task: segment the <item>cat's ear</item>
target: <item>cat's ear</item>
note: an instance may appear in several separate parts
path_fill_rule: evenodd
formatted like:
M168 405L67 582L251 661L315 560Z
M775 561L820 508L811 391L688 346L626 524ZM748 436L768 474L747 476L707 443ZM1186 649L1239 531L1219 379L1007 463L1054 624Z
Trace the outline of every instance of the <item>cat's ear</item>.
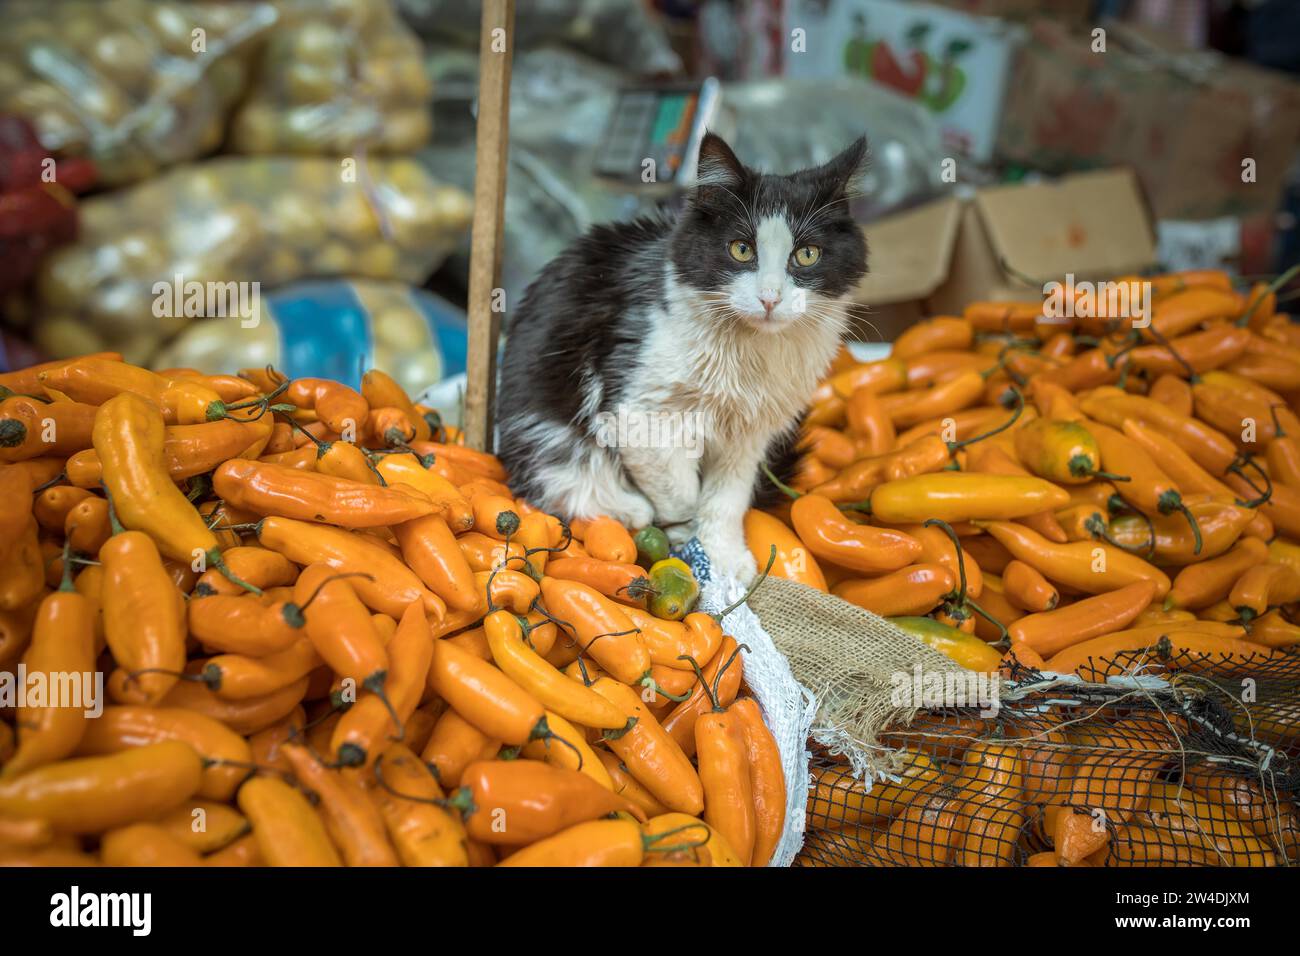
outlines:
M714 133L707 132L701 142L697 164L696 185L700 187L711 186L720 186L735 189L742 183L745 171L743 166L726 142Z
M852 192L861 176L865 173L869 157L869 148L865 135L856 140L840 153L818 168L817 172L819 176L830 182L837 193L845 193Z

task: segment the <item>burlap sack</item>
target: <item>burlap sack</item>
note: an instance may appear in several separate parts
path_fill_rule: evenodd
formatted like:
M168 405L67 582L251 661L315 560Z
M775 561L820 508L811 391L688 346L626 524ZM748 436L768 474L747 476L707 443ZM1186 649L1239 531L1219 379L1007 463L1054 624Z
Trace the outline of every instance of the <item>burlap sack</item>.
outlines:
M887 768L876 737L884 727L907 724L918 707L898 702L896 690L900 681L909 681L918 665L924 673L966 675L964 668L881 617L834 596L782 578L765 580L748 601L778 650L784 655L796 680L812 693L818 704L809 736L834 754L846 757L858 776Z

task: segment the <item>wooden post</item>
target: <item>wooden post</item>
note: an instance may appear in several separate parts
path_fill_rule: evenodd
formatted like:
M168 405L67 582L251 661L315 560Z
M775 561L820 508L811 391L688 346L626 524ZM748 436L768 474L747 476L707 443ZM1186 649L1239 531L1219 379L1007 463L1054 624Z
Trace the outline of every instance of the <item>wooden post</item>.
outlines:
M482 0L475 180L468 301L468 340L464 427L467 443L474 448L491 452L494 423L493 413L500 314L492 309L500 283L508 148L509 92L513 50L514 0Z

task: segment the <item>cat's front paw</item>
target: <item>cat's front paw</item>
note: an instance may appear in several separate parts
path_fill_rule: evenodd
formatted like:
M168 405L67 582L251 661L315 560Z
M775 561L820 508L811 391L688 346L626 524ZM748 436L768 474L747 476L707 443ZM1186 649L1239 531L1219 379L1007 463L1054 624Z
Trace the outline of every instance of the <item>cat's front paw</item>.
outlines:
M654 509L650 502L642 496L633 494L628 494L619 497L605 512L627 528L635 531L653 524L654 518Z
M695 527L692 521L688 520L674 524L668 524L661 526L672 546L679 547L685 544L695 536Z
M709 558L711 575L715 579L732 578L747 586L751 583L757 574L756 562L746 545L742 534L738 542L701 541Z

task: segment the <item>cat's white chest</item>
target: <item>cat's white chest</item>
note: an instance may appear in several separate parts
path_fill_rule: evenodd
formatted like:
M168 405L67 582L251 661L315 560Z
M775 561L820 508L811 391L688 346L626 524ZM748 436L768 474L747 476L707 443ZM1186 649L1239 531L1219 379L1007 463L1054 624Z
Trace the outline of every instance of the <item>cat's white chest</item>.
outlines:
M771 437L784 428L806 407L807 400L837 349L840 329L834 323L798 324L779 333L765 334L742 328L722 329L694 315L666 313L656 327L649 354L654 356L655 371L642 375L639 403L663 413L692 419L696 430L706 442L733 442L763 434Z

